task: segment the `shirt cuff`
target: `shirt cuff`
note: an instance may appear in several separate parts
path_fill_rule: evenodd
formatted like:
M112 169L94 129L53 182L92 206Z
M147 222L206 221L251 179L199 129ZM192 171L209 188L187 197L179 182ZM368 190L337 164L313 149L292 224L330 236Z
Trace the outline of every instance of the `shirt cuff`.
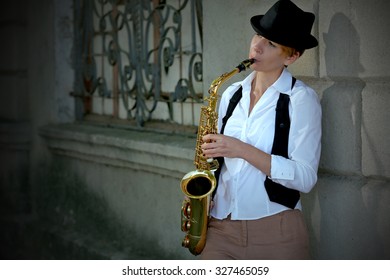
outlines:
M270 179L281 180L293 180L295 175L293 163L289 160L281 156L273 155L271 155L271 175Z

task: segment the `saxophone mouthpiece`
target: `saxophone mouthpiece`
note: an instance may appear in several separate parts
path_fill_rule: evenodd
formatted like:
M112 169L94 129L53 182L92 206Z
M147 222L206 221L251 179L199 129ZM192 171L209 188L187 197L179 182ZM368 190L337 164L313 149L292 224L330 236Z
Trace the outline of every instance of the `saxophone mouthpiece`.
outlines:
M249 58L251 59L247 59L243 61L236 67L239 71L240 72L247 70L250 66L252 64L256 61L255 60L254 58Z

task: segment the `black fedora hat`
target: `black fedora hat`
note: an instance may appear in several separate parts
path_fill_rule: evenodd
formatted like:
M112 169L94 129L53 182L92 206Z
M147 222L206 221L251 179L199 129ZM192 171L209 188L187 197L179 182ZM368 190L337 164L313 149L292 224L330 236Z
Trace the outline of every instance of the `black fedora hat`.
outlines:
M318 42L316 38L310 34L315 18L313 13L303 11L297 6L289 0L280 0L273 5L264 15L257 15L252 17L250 21L252 26L257 33L272 41L288 47L292 47L299 50L309 49L317 46Z

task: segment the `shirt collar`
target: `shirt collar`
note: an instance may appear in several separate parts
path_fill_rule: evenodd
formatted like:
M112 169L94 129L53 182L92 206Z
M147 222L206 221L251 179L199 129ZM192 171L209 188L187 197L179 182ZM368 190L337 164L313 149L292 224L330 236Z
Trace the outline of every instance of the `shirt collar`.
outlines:
M243 92L247 92L246 91L250 92L252 82L255 77L256 73L256 71L251 72L242 82L241 85L243 88Z
M291 89L292 77L291 73L286 69L288 68L284 68L280 76L279 77L271 87L275 88L279 93L283 93L289 95L291 95Z
M281 74L271 87L275 89L276 91L290 95L291 95L291 90L292 76L290 72L289 72L287 68L284 68ZM252 81L255 78L256 72L254 71L244 79L241 84L244 92L247 88L249 92L250 90Z

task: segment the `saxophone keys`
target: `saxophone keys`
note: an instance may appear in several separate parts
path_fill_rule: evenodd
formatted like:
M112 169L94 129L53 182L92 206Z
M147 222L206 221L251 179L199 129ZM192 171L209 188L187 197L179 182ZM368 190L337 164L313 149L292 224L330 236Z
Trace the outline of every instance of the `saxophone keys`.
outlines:
M191 217L191 205L190 201L186 201L183 206L182 208L183 214L187 219L190 219Z
M219 163L216 159L210 158L210 161L208 161L209 165L209 170L212 171L216 171L219 167Z
M181 230L184 232L188 232L191 226L191 222L188 220L183 222Z
M188 248L190 244L190 240L188 235L186 235L182 242L182 247Z
M181 229L184 233L185 232L189 231L191 224L190 220L191 218L191 204L189 200L185 200L183 201L182 210L182 224Z

